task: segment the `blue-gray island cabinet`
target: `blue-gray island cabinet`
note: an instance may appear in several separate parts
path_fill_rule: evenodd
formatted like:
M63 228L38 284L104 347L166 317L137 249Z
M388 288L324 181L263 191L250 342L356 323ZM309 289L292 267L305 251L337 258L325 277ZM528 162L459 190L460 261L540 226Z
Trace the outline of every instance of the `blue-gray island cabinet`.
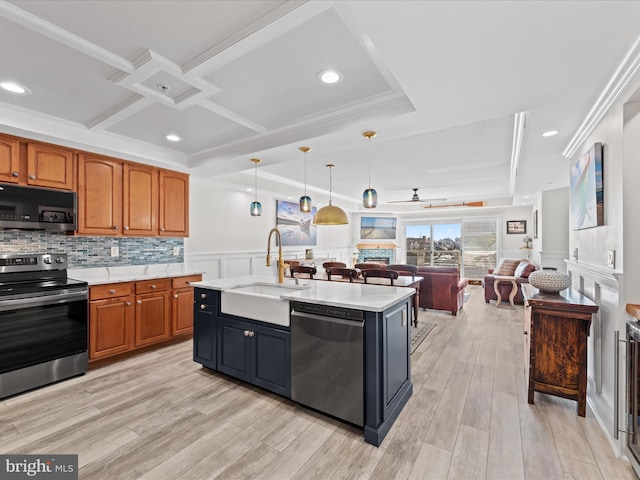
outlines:
M206 367L245 381L363 428L365 441L376 446L380 445L413 392L410 370L410 313L412 289L339 283L340 287L326 285L334 282L307 282L308 289L282 296L282 300L309 312L345 312L361 322L361 350L341 338L345 330L330 328L314 338L309 337L304 341L295 324L301 319L294 319L294 325L273 324L223 313L221 307L221 296L226 284L217 282L200 282L195 285L194 318L194 361ZM306 363L315 367L308 371L311 377L306 383L294 379L294 392L292 396L292 371L301 371L299 363L306 357L299 351L313 347L317 359L322 359L323 352L329 352L333 362L329 370L313 360ZM325 396L335 396L319 403L298 400L305 395L296 395L295 390L318 387L322 382L326 382ZM355 417L342 414L339 404L356 403L348 401L355 393L356 397L362 395L362 407ZM312 331L315 327L314 313L303 318ZM360 378L356 384L345 382L345 378ZM236 284L246 283L247 278L239 277ZM306 398L314 398L317 393L311 392ZM352 319L335 320L346 324ZM340 377L345 390L340 390ZM334 348L343 348L344 355ZM340 370L349 371L347 377ZM310 347L309 338L316 346ZM334 350L323 350L325 346Z

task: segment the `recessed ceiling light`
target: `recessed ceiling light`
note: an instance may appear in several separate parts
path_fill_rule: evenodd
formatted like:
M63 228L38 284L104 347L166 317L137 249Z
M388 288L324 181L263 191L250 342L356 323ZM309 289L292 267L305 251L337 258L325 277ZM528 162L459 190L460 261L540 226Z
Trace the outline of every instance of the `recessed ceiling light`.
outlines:
M245 191L250 192L254 190L250 187L245 189L247 190Z
M31 90L17 83L8 81L6 82L2 82L0 83L0 87L4 89L13 93L22 94L32 94Z
M554 136L558 134L558 131L556 130L550 130L545 132L541 135L544 137L549 137Z
M176 134L165 134L164 137L167 140L173 142L177 142L181 141L181 137Z
M319 80L323 83L328 84L336 84L341 82L343 77L341 73L336 70L322 70L318 75Z

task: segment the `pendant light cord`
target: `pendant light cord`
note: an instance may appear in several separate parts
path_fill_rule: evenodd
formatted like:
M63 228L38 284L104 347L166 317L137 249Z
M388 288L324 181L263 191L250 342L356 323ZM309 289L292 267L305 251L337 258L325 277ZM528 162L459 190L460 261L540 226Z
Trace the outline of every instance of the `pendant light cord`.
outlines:
M368 139L369 147L368 151L369 149L369 174L368 187L370 190L371 186L371 157L370 146L371 138L369 135Z
M254 172L254 184L255 198L255 202L257 202L257 162L255 162L254 165L255 165Z
M305 183L304 195L306 198L307 194L307 153L308 152L304 151L304 185Z

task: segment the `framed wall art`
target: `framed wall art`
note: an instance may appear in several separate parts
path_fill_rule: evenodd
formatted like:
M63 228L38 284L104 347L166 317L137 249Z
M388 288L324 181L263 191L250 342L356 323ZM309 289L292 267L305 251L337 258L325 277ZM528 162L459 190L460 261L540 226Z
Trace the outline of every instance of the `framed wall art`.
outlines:
M392 217L361 217L360 239L396 239L396 218Z
M526 220L519 220L515 221L506 221L506 234L526 234Z
M315 246L317 243L317 226L312 223L317 210L316 206L312 208L311 212L300 212L299 203L280 200L276 200L276 226L280 232L282 237L282 246Z
M595 143L588 151L571 166L570 179L571 223L573 230L585 229L604 225L604 194L603 171L603 148L602 143Z

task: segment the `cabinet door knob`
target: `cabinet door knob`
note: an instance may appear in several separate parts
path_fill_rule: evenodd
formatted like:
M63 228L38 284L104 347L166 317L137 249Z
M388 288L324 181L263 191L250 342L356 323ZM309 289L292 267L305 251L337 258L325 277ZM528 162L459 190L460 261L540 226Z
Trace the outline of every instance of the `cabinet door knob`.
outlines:
M36 179L36 176L34 175L29 175L29 179L34 180Z
M191 281L186 281L186 283L187 285L191 285Z
M528 332L526 331L523 332L524 335L528 335Z
M201 304L200 307L201 310L205 310L206 308L206 304Z
M208 295L204 293L200 293L202 294L200 295L202 299L205 299L207 296Z
M165 228L160 228L160 231L163 232L165 231Z
M127 225L126 227L125 225L124 230L128 230L127 231L130 229Z
M131 302L127 302L129 301L125 302L126 307L127 306L131 306Z
M113 225L113 230L118 230L118 226L116 224L114 227Z
M157 288L155 284L153 284L149 287L152 289L156 289Z
M249 338L250 337L254 337L255 333L256 332L250 331L248 333Z
M116 290L114 289L110 289L109 292L111 294L115 294L116 292Z
M19 173L17 172L12 172L12 176L15 177L19 177Z
M143 304L142 303L142 300L138 300L136 303L139 305Z
M177 299L178 298L178 294L174 294L173 297Z
M250 331L246 330L245 329L244 334L245 337L249 336L249 332Z

